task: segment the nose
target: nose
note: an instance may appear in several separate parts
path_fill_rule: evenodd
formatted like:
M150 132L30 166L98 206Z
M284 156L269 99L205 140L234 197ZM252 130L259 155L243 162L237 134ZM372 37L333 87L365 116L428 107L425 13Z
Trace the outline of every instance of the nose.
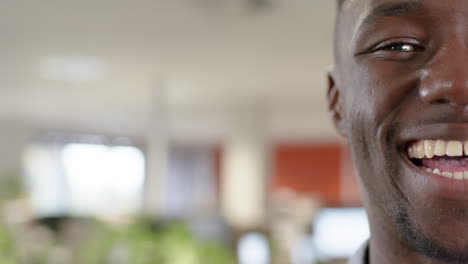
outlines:
M419 94L422 101L431 104L448 104L455 107L468 107L468 47L460 44L458 48L452 47L441 54L439 54L438 58L425 69L421 71Z

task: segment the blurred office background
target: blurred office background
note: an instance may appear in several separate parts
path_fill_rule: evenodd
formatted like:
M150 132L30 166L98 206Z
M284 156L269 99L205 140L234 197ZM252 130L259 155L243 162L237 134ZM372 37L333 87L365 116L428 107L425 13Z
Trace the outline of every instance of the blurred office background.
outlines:
M326 72L332 64L332 35L336 1L328 0L148 0L126 1L121 0L45 1L0 0L0 224L0 257L3 263L79 263L244 264L285 264L342 263L368 237L367 220L361 204L357 182L347 149L330 122L326 102Z

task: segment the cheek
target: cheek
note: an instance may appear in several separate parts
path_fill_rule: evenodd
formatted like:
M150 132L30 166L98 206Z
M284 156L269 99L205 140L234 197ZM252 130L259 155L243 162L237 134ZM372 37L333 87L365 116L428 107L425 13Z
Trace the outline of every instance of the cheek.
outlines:
M380 182L381 182L380 176L384 173L383 167L385 158L383 155L382 149L376 137L378 130L374 108L374 106L370 101L364 102L360 102L354 103L349 107L348 112L347 120L349 120L349 130L348 137L354 162L359 175L362 179L367 191L381 186Z
M387 212L391 212L405 199L402 195L402 178L399 176L405 174L402 170L400 154L395 147L381 143L387 140L377 137L379 129L373 122L375 116L369 115L369 111L362 111L356 114L357 118L353 121L352 130L349 140L353 160L359 177L360 177L364 192L368 194L366 196L377 204L381 204ZM370 121L372 125L368 125Z
M377 125L382 123L391 116L396 114L397 111L404 110L405 104L410 104L418 94L419 79L417 71L411 71L402 66L394 65L383 67L387 63L381 62L379 64L363 65L354 65L355 70L352 76L348 76L351 81L352 92L348 96L352 99L348 102L352 105L349 107L364 113L368 117Z
M419 107L420 103L418 96L419 79L417 71L410 71L395 66L391 67L377 67L380 65L356 65L353 66L354 71L345 76L350 85L347 87L344 102L346 125L350 133L363 133L372 140L381 140L380 144L389 144L388 139L390 131L402 126L407 120L406 116Z
M396 129L401 126L402 113L414 97L411 91L416 86L414 76L404 75L397 76L384 73L377 69L357 68L351 85L346 96L348 100L345 107L349 136L350 145L352 146L353 158L360 176L367 191L373 193L376 199L388 199L398 193L398 185L401 166L401 158L393 136ZM391 196L388 192L392 192Z
M371 136L370 134L374 133L379 122L379 118L383 109L377 106L382 106L382 96L386 96L377 88L380 86L379 82L372 78L373 75L368 72L368 69L360 69L352 77L348 78L350 84L345 95L345 107L346 119L348 122L348 127L350 131L350 134L357 134L360 136Z

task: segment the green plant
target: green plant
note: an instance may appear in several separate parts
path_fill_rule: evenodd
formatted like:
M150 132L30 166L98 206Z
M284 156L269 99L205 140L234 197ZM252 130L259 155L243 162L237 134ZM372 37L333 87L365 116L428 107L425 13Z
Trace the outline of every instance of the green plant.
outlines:
M126 258L125 264L152 264L156 263L161 264L234 264L234 259L227 248L221 243L202 241L195 238L183 222L155 223L146 219L141 219L125 229L120 231L109 228L105 226L101 226L101 231L83 249L81 253L80 263L93 264L98 264L116 262L111 257L118 255L121 259Z
M0 201L11 200L17 199L23 192L24 190L23 185L22 178L19 173L13 171L11 171L6 172L1 172L0 175Z
M18 263L15 254L15 250L14 246L13 241L8 231L2 226L0 226L0 263L3 264L13 264Z

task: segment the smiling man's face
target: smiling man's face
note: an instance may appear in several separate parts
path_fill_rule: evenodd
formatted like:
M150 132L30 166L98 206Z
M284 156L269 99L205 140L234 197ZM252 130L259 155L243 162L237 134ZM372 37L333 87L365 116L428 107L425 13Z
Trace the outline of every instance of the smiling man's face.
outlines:
M337 24L336 43L336 67L330 74L329 102L337 128L349 141L354 159L362 184L372 229L371 252L376 259L391 254L395 260L405 258L408 262L399 263L431 263L437 261L468 262L468 141L468 109L468 0L347 0L341 10ZM388 263L382 260L376 263Z

